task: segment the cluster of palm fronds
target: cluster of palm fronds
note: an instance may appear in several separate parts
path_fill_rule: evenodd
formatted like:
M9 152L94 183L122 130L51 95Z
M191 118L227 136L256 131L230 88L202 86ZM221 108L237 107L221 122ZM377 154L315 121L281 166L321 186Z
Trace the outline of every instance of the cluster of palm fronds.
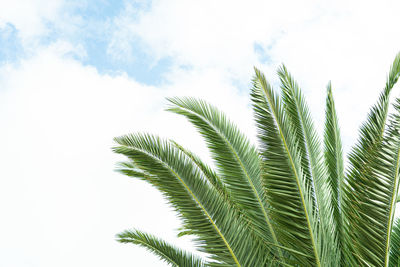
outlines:
M389 115L389 95L400 75L400 53L391 67L385 87L377 103L371 110L366 121L361 127L359 140L349 154L348 168L344 170L341 139L331 86L327 88L325 129L322 143L314 127L308 107L298 86L284 66L278 70L281 86L281 95L276 94L261 72L256 69L251 96L258 133L259 146L255 147L224 114L205 102L191 98L169 98L170 106L168 110L184 116L194 125L205 139L215 164L215 169L208 166L195 155L175 142L147 134L134 134L115 138L118 145L113 151L127 156L128 160L120 164L119 171L129 176L145 180L161 191L180 217L183 227L179 235L192 235L198 250L209 256L203 258L169 244L151 235L136 230L126 231L118 235L118 241L134 243L147 248L168 263L177 266L382 266L400 266L400 221L394 218L399 180L400 148L400 98L393 105L394 114Z

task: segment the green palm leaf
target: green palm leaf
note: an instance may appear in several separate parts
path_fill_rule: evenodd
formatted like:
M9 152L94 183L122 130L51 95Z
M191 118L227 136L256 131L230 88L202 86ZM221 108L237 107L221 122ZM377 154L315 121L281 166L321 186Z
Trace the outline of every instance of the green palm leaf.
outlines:
M268 262L276 259L269 259L269 250L264 243L255 236L247 221L243 220L234 207L230 206L230 202L226 200L222 194L209 183L200 169L183 153L168 141L164 141L155 136L138 134L120 137L115 139L120 146L113 148L115 152L123 154L134 162L133 166L141 170L143 175L138 177L146 180L158 188L180 214L184 224L185 229L190 229L197 239L197 244L200 250L211 255L212 259L224 265L231 266L261 266ZM128 174L130 170L125 168L124 172Z
M315 180L319 179L323 179L324 173L322 158L320 150L320 143L313 124L308 107L298 86L284 65L283 65L278 69L278 73L281 83L283 108L286 112L287 117L291 122L294 132L295 130L294 138L298 144L299 153L302 163L302 168L306 182L306 186L311 188L310 190L312 194L315 194L314 185ZM322 204L318 204L319 195L316 195L316 199L317 205L316 209L319 210Z
M309 194L315 195L316 204L315 211L319 213L318 231L321 239L325 241L324 243L319 243L319 250L321 254L321 262L325 266L335 263L338 258L338 251L337 238L339 235L335 233L337 224L333 221L331 189L327 185L327 171L321 150L319 137L315 129L308 106L299 87L284 65L277 71L281 81L282 99L283 107L291 124L295 132L294 137L295 141L298 145L298 150L302 163L302 168L306 183L306 187L310 188Z
M184 251L174 246L169 244L165 241L158 238L152 235L142 232L138 230L134 230L130 231L125 231L117 235L117 240L122 243L130 243L141 246L147 249L156 255L162 260L172 266L183 267L203 267L208 265L198 256L194 255L190 252Z
M295 249L309 256L305 257L297 255L293 255L303 266L321 266L319 248L317 241L317 219L314 212L313 204L315 200L310 186L307 186L307 182L301 166L301 160L298 147L295 136L295 131L287 117L279 100L261 72L256 69L256 75L251 95L255 113L261 147L261 154L263 158L263 177L267 191L268 201L271 206L270 214L272 219L276 225L275 227L279 241L284 245Z
M212 106L203 101L190 98L174 98L169 100L172 104L168 110L185 116L193 123L205 139L217 166L219 175L228 189L233 200L247 216L251 218L253 224L257 227L260 232L261 237L274 244L274 249L280 247L266 209L267 205L265 198L265 193L260 176L260 160L256 149L242 133L238 130L236 126L227 119L225 115ZM283 257L282 252L278 249L279 257Z
M389 97L392 89L400 75L400 53L395 59L389 74L385 89L381 94L378 103L372 108L367 120L360 129L360 138L358 143L352 150L349 156L350 166L344 188L343 210L346 221L345 229L347 260L351 260L356 256L359 265L387 266L387 260L388 234L386 230L390 228L392 207L395 187L397 180L397 174L391 171L397 164L395 157L398 147L392 146L391 133L385 139L385 128L388 115Z
M332 92L331 83L329 83L327 88L326 109L325 113L326 117L324 135L324 156L326 164L328 170L327 174L328 181L328 185L330 189L332 199L333 216L335 221L334 225L336 225L337 236L340 248L342 248L342 226L341 203L342 191L344 176L344 168L342 146L336 111Z
M379 217L375 216L375 219L381 219L386 231L384 236L385 242L384 252L385 258L385 266L388 266L391 234L395 211L396 202L398 195L399 179L400 157L400 99L396 99L396 103L394 104L395 112L392 116L389 124L386 130L386 134L383 141L382 148L379 152L380 157L375 159L376 161L375 170L374 174L379 178L380 185L384 188L378 188L380 196L377 201L381 201L383 205L379 205L371 212L376 212L380 215Z

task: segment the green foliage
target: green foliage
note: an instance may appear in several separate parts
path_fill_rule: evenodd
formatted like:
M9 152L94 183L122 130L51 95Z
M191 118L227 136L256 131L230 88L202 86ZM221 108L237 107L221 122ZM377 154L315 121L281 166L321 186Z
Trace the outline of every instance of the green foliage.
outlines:
M156 255L162 260L174 266L185 267L204 267L204 261L199 257L188 252L184 251L169 244L164 241L149 234L136 230L132 231L126 231L121 233L117 235L118 241L122 243L130 243L141 246L147 249Z
M400 76L400 53L391 67L386 85L376 105L372 107L366 122L361 127L359 140L349 155L349 168L345 171L339 126L330 82L327 91L324 134L322 142L315 129L308 106L298 85L284 66L278 70L281 86L281 96L277 94L259 70L255 69L251 97L258 134L258 147L254 146L236 126L219 110L203 101L191 98L171 98L168 110L185 117L193 124L205 140L215 164L215 169L207 165L196 155L173 140L164 140L151 134L132 134L116 138L115 152L126 156L127 160L119 164L118 171L128 176L138 178L150 183L162 193L177 213L183 224L177 236L192 235L197 250L206 254L206 258L187 252L153 236L136 230L126 231L117 236L119 242L135 244L147 248L162 260L174 266L400 266L400 221L394 219L395 204L400 200L398 194L400 159L400 98L393 104L393 114L389 115L390 92Z
M394 224L393 227L391 237L390 251L389 266L398 267L400 266L400 219L397 219Z

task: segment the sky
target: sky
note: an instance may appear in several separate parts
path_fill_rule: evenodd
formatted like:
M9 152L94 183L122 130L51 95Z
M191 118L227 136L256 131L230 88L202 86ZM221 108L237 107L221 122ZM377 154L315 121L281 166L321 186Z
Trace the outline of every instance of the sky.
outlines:
M190 240L176 237L179 222L159 193L144 182L131 179L114 171L120 157L112 153L113 137L134 132L147 132L174 139L210 162L209 156L202 140L189 123L179 116L165 112L167 96L191 96L205 99L225 112L255 144L256 138L249 98L254 65L262 70L270 82L278 88L276 70L283 62L303 89L319 132L323 129L326 86L331 80L346 154L357 139L358 129L383 88L390 65L400 48L400 29L398 25L399 1L282 1L174 0L165 1L75 0L22 0L12 1L0 0L0 266L9 267L92 266L165 266L142 248L115 242L115 234L126 229L138 228L160 236L177 245L191 249ZM400 87L396 86L393 95L400 96Z

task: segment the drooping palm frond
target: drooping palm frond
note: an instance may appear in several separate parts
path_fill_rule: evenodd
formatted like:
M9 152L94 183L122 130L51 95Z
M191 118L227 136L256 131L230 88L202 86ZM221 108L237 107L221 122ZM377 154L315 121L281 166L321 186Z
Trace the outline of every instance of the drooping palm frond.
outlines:
M254 233L248 222L242 218L235 207L231 206L229 201L226 201L225 196L208 182L201 169L196 166L189 157L169 142L154 136L137 134L120 137L115 139L120 146L114 148L115 152L125 155L134 163L130 164L141 171L134 170L133 175L149 182L160 190L178 212L182 220L185 229L190 229L194 236L200 251L208 253L214 261L218 262L219 266L264 266L267 262L277 260L269 255L269 248ZM131 170L124 167L121 171L129 174ZM129 163L123 165L130 167Z
M400 219L397 219L394 223L391 234L390 247L390 251L389 266L394 267L400 267Z
M274 244L274 248L282 259L283 256L271 222L266 209L267 205L265 197L265 192L260 175L260 159L256 149L234 124L228 120L224 114L214 107L202 101L191 98L169 98L171 105L168 110L185 116L193 123L205 139L218 169L218 173L228 189L233 200L240 208L242 212L249 216L252 222L258 229L262 238L266 239L266 241Z
M130 231L125 231L117 235L117 240L122 243L131 243L143 247L147 249L159 257L163 261L173 266L182 267L202 267L207 266L207 263L200 257L189 252L176 247L150 234L142 232L138 230L132 230Z
M185 180L177 172L177 166L183 172L188 180L193 171L188 169L194 169L185 161L179 161L182 157L170 155L169 147L159 138L147 135L131 135L124 137L120 137L115 140L122 146L114 148L115 152L126 155L143 173L142 177L138 176L136 177L141 178L157 187L160 191L164 193L169 201L178 212L184 223L184 226L188 229L193 228L196 233L200 235L199 239L205 243L204 250L213 255L215 260L218 260L227 264L235 265L237 258L219 229L204 211L204 207L199 205L199 200L193 196L193 192L188 186ZM201 178L198 182L194 179L188 181L192 183L201 183ZM130 169L122 169L121 171L128 173ZM201 236L202 232L205 240Z
M327 184L330 188L333 214L334 222L335 220L334 226L336 226L336 233L338 245L341 250L342 246L342 226L341 203L342 191L344 176L344 167L342 146L337 116L332 92L331 83L329 83L327 87L326 109L325 114L324 145L324 157L327 168Z
M295 131L292 125L288 119L278 97L274 92L262 73L256 69L256 75L251 95L254 109L260 144L260 149L263 160L263 178L267 191L268 202L271 207L270 211L271 217L275 224L278 240L284 245L306 254L308 256L292 255L298 260L299 264L306 266L321 266L321 255L319 250L317 226L318 220L314 211L315 196L312 194L311 187L307 186L307 182L301 166L301 160L295 135Z
M364 266L386 266L386 232L388 215L386 211L392 203L391 199L393 195L392 189L386 190L388 186L393 189L392 183L397 179L395 175L387 174L391 177L383 177L381 170L382 165L388 165L386 171L392 167L388 166L396 162L387 163L383 157L379 163L380 155L386 152L383 145L386 122L387 122L389 101L390 92L400 76L400 54L395 59L389 74L385 89L381 94L378 103L371 110L366 121L362 126L360 130L360 137L358 142L349 155L350 166L343 191L343 216L345 216L346 224L344 228L346 249L345 250L347 260L357 259L357 264Z

